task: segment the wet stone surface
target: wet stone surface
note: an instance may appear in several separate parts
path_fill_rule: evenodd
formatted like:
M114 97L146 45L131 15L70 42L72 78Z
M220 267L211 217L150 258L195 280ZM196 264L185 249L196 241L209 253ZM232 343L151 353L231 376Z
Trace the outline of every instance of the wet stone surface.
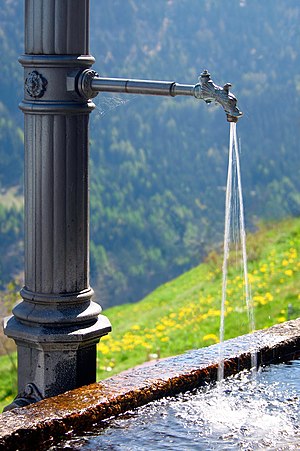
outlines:
M174 357L165 359L130 370L100 382L67 392L56 397L47 399L30 406L3 413L0 417L0 450L33 450L42 449L41 444L53 443L72 430L79 431L86 430L95 423L118 415L156 399L186 391L216 380L219 355L219 345L214 345L209 347L196 350ZM300 319L274 326L269 329L257 332L224 342L222 346L224 358L224 364L225 376L230 375L251 367L251 353L256 349L258 365L262 365L290 360L300 357Z

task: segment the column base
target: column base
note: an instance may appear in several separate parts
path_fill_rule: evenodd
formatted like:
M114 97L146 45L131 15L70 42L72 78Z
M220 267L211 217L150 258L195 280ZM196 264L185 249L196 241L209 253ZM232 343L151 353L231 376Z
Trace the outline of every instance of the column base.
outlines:
M5 319L4 326L5 334L16 341L18 352L18 394L17 398L28 400L27 404L33 402L28 395L28 387L34 387L38 397L44 398L54 396L64 392L96 381L96 346L102 336L108 334L111 330L110 321L103 315L99 315L92 325L86 326L82 325L59 327L51 327L40 325L34 327L22 323L14 316ZM18 403L16 398L11 408L18 407Z

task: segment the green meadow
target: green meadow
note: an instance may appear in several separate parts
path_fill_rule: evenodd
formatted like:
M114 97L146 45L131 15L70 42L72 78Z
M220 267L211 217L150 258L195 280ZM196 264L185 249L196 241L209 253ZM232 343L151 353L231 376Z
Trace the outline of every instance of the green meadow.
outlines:
M154 358L175 355L184 351L213 344L219 342L219 335L223 253L214 251L208 255L205 262L158 288L138 303L114 307L105 311L113 326L112 333L102 338L98 346L98 374L101 379ZM300 313L300 218L260 226L256 233L247 235L248 277L251 290L256 329L261 329L297 317ZM225 316L225 339L248 333L250 329L246 305L244 281L240 251L234 245L228 263L228 277Z
M138 303L118 306L105 310L104 314L111 320L113 332L102 338L98 346L98 380L103 379L117 373L150 360L178 354L191 349L208 346L219 341L219 331L222 277L222 252L212 251L203 263L173 280L159 287ZM299 302L300 298L300 218L273 223L261 224L257 232L247 236L248 272L256 329L261 329L299 316L300 312ZM245 298L245 289L240 250L234 245L228 261L228 278L225 311L225 340L249 332L249 324ZM0 401L2 406L8 404L16 393L16 355L12 354L0 357Z

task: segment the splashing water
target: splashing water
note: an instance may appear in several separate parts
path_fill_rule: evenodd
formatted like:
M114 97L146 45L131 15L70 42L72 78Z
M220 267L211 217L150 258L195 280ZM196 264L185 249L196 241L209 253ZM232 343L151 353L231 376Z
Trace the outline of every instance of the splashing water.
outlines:
M98 450L138 451L142 450L157 451L183 451L200 450L211 451L238 450L299 451L300 423L299 399L300 393L300 361L294 361L287 364L273 365L258 371L255 380L247 370L222 381L223 390L220 396L218 385L202 387L195 392L188 392L169 398L164 398L133 411L128 412L123 416L100 423L92 430L82 436L67 437L60 445L51 447L49 451L68 450Z
M242 186L238 143L236 129L236 123L230 123L229 155L228 162L227 180L225 206L224 248L222 272L222 293L221 304L220 327L220 342L219 355L218 378L220 382L224 377L224 352L223 347L225 328L224 320L225 318L225 309L227 285L228 266L228 262L230 247L230 242L231 234L236 242L240 239L242 254L242 264L244 279L244 294L247 308L249 324L249 332L253 332L255 328L254 314L250 286L248 278L246 240ZM252 368L256 369L256 353L253 349L252 356ZM235 203L234 195L237 195Z

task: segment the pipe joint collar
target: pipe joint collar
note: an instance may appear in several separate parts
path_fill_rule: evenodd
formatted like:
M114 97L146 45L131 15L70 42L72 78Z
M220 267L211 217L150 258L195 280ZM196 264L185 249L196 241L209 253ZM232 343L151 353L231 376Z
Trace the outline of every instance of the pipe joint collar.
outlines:
M86 99L90 99L96 97L99 93L92 89L92 82L95 77L99 77L98 73L95 71L91 69L85 69L85 70L79 73L76 78L75 83L75 88L77 88L78 94Z

